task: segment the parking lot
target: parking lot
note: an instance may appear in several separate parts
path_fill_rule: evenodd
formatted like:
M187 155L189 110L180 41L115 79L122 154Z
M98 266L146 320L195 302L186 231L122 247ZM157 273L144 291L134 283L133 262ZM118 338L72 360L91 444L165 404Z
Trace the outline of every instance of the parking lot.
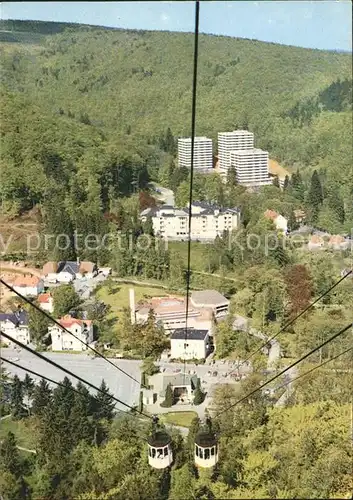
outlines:
M135 382L124 374L120 372L104 360L99 358L91 359L91 356L86 354L50 353L42 353L48 358L52 360L98 387L104 379L111 393L117 398L131 406L138 406L139 400L140 384ZM19 352L13 349L7 348L2 350L1 354L3 358L13 361L25 368L31 369L58 382L62 381L66 374L62 371L54 367L30 353L22 350ZM141 362L137 361L121 360L114 360L114 364L120 367L139 382L141 377L139 366ZM7 363L4 363L7 372L13 375L17 374L20 378L24 378L26 372ZM129 411L126 406L117 404L118 409ZM74 385L79 381L73 377L68 376Z

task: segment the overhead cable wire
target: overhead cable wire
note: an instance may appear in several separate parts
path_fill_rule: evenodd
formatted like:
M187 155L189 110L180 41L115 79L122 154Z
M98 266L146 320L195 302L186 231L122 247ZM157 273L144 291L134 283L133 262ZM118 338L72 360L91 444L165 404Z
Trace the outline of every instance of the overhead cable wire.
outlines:
M316 299L312 302L292 319L285 324L278 332L268 339L261 345L251 353L250 353L248 357L239 364L237 368L231 371L228 375L238 370L245 363L250 360L253 356L259 352L265 347L273 340L275 339L290 326L298 319L302 316L309 310L318 302L323 298L341 283L345 279L352 274L353 270L351 270L340 279L336 282L328 289L324 292Z
M191 237L192 215L193 184L194 164L195 143L196 121L196 107L197 85L198 52L199 24L199 20L200 4L199 0L195 0L195 17L194 40L193 76L192 93L192 103L191 126L191 154L190 177L189 203L188 212L188 236L187 259L186 284L186 312L185 329L184 348L185 352L184 361L184 383L185 385L186 371L186 351L188 335L188 325L189 303L190 286L191 280Z
M32 349L28 346L24 344L0 330L0 335L10 341L14 343L23 349L38 357L47 363L51 365L83 383L87 385L98 392L106 395L106 392L102 390L86 380L70 371L49 358L46 357L40 353ZM152 417L136 409L119 399L112 395L110 395L111 399L123 405L131 410L140 414L144 416L152 419Z
M347 331L352 327L352 323L342 329L327 340L322 343L318 346L313 349L308 353L300 358L289 366L281 371L277 374L243 397L225 408L216 414L214 418L218 418L222 414L246 400L253 395L281 376L319 350L323 347L331 342Z
M353 347L351 347L330 358L317 365L310 369L287 382L286 382L278 387L276 388L279 389L291 384L301 378L311 373L325 365L344 355L353 350Z
M4 357L0 356L0 360L7 363L28 373L41 379L43 379L51 383L64 388L67 389L68 387L61 382L56 381L29 368L25 368L24 366L19 365L19 364ZM69 389L78 394L82 396L87 396L86 394L81 392L74 387L70 387ZM124 413L132 417L132 413L126 411L116 407L117 403L116 402L114 408L116 408L119 412ZM95 400L95 396L90 394L89 397Z
M45 316L52 322L57 325L60 329L64 331L73 337L93 352L99 357L103 359L116 369L138 384L145 388L148 388L124 370L118 366L94 348L64 327L58 321L45 311L26 297L17 291L10 285L1 278L0 279L0 283L1 283L32 307Z

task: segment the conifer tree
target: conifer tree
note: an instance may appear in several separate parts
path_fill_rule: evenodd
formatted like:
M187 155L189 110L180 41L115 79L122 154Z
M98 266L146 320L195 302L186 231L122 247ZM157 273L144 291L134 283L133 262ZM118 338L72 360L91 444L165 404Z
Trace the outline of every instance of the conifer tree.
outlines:
M227 186L231 188L237 185L238 183L237 184L236 170L234 166L233 165L229 168L227 176Z
M38 385L34 389L33 393L32 408L32 413L38 416L42 415L44 410L49 406L52 396L52 392L47 382L43 379L41 379Z
M317 219L319 210L323 202L323 194L322 187L319 176L316 170L314 170L311 179L310 187L307 200L310 209L312 214L312 221L316 223Z
M93 400L87 388L80 382L77 385L76 389L79 393L75 392L74 395L73 405L70 414L70 420L71 434L73 442L73 446L76 446L82 439L89 443L93 441L93 428L92 423L89 417L93 412Z
M100 390L97 394L94 399L93 408L93 416L95 420L105 419L109 421L113 419L114 414L114 410L115 404L111 394L110 395L107 385L103 379L100 386Z
M11 385L11 406L12 414L14 419L21 419L26 415L26 411L24 406L23 399L24 394L23 391L23 383L16 374L13 378L13 381Z
M284 181L283 190L286 191L288 190L290 184L290 180L288 175L286 175Z
M165 399L161 404L162 407L171 407L174 403L174 395L173 390L171 384L168 384L165 394Z
M17 445L15 436L12 432L8 432L7 436L3 440L0 445L0 468L14 474L17 478L20 474L20 458L18 450L16 446Z
M24 395L28 397L28 399L31 399L32 398L35 385L33 380L29 375L27 372L23 381L23 389Z
M194 405L198 405L202 403L204 401L205 395L202 390L201 387L200 379L198 378L196 383L196 387L194 393L194 397L193 401Z

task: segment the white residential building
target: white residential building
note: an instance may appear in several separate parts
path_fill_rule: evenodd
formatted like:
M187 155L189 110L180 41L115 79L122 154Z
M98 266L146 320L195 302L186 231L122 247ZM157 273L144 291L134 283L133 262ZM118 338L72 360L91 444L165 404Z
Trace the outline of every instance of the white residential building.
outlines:
M257 148L245 150L233 151L230 154L230 164L235 168L237 181L238 183L247 187L259 187L265 185L271 185L272 181L269 175L269 157L268 152Z
M185 337L185 329L177 329L170 335L171 349L171 359L205 359L210 349L209 332L206 330L198 330L192 329L187 331L187 335Z
M48 327L48 331L51 336L52 344L52 351L83 351L88 348L73 336L55 324ZM93 325L91 320L83 320L75 318L69 315L67 315L57 321L65 328L88 345L93 342Z
M245 150L252 150L254 147L254 134L248 131L244 130L234 130L236 131L218 133L218 150L219 168L222 174L226 174L231 165L231 158L230 154L232 151Z
M49 293L43 293L38 296L38 301L40 308L50 313L53 313L54 309L54 301L52 295Z
M0 330L14 339L26 345L30 343L30 335L28 323L28 315L26 311L20 310L9 314L5 313L0 313ZM16 345L0 334L0 341L4 344L9 346Z
M277 230L287 234L288 230L288 220L283 216L272 210L266 210L264 214L265 218L272 220Z
M213 168L213 160L212 139L205 137L195 137L194 146L194 171L204 172L209 171ZM191 168L191 138L180 138L178 141L178 167L184 167Z
M44 285L43 281L39 278L35 276L30 275L26 276L18 276L13 283L13 287L15 291L26 297L30 296L35 297L40 293L44 291Z
M221 208L200 202L193 202L191 209L192 218L191 221L191 240L212 241L218 236L222 236L225 231L230 232L238 227L240 223L240 210L237 208ZM155 234L165 239L184 241L188 238L189 208L179 209L166 205L161 207L151 208L144 210L141 214L142 221L147 220L148 216L152 218L153 229Z

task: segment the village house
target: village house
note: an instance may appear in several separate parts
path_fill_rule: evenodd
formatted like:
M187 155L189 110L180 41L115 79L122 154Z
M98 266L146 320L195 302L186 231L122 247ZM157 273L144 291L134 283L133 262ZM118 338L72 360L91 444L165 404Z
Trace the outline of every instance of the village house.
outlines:
M308 248L309 250L313 250L322 249L324 246L324 240L321 236L317 235L312 235L308 243Z
M205 359L210 352L211 348L209 334L209 330L204 330L188 329L186 334L186 329L176 329L170 336L171 354L171 359L191 360L194 359L200 360Z
M26 345L30 343L30 333L28 323L28 315L26 311L20 309L14 313L0 313L0 330L2 331L14 339ZM2 336L0 335L0 341L4 344L10 346L14 346L15 344Z
M43 280L35 276L29 275L23 275L16 277L12 285L15 291L27 297L32 296L30 297L35 297L39 294L44 291L44 287Z
M88 348L82 342L89 344L93 342L93 323L89 320L83 320L75 318L69 315L66 315L57 321L67 330L76 336L76 338L72 335L55 324L51 326L49 326L48 331L51 336L52 346L52 351L83 351Z
M43 293L38 296L38 299L39 307L49 313L53 313L54 309L54 301L52 295L49 293Z
M191 404L194 398L193 393L197 386L198 377L194 375L179 373L158 373L152 376L148 377L148 384L152 389L143 389L143 404L148 405L157 403L158 404L162 403L165 399L165 395L167 387L170 383L173 392L175 403Z
M348 248L349 246L349 241L346 240L343 236L339 235L334 235L332 236L331 236L328 242L328 247L329 247L336 250L343 250Z
M93 278L98 272L96 264L88 261L84 261L80 262L79 258L77 261L72 261L50 262L46 263L43 267L42 273L45 278L48 282L56 283L56 282L69 284L76 279L80 279L84 276L89 279Z
M300 224L301 223L305 222L306 218L306 212L300 209L296 209L298 210L294 210L294 215L296 222Z
M275 211L271 210L266 210L264 213L264 217L270 220L272 220L277 230L282 232L286 234L288 231L288 222L286 218L279 214Z

